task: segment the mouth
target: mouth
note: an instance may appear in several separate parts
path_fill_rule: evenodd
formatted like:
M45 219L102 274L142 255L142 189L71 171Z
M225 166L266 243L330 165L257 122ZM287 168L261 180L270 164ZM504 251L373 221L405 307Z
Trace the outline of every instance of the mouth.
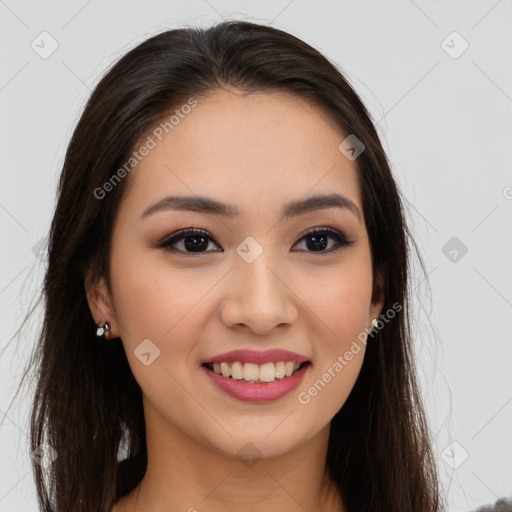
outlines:
M304 362L294 361L282 361L270 362L262 364L249 363L245 363L241 361L226 362L206 362L201 365L219 377L243 382L263 385L287 379L311 364L309 360Z

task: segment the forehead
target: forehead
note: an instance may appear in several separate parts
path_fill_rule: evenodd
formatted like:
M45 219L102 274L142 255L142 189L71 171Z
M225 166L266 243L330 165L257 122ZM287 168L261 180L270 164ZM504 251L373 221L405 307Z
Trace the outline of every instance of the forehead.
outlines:
M149 202L169 194L198 195L207 196L237 205L243 211L259 204L269 208L275 205L277 210L283 203L315 193L337 192L348 197L362 210L355 162L349 161L337 148L346 136L330 117L321 109L300 98L281 92L245 93L234 90L219 90L205 97L196 98L197 104L192 108L183 108L171 123L163 124L172 117L173 111L142 138L139 147L151 138L153 147L130 172L125 201L142 211Z

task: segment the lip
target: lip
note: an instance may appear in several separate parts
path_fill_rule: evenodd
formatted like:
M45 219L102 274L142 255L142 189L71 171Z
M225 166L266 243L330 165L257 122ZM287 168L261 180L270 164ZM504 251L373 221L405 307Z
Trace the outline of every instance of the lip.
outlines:
M252 383L225 377L218 375L207 367L203 365L201 368L221 391L234 398L246 402L270 402L275 401L289 394L300 385L311 363L309 362L304 365L292 375L288 377L268 383Z
M269 349L264 351L244 350L237 350L224 353L204 360L201 364L203 365L207 363L218 363L225 362L230 363L235 362L248 363L252 363L260 365L272 362L284 362L293 361L301 364L309 360L307 357L299 354L282 349Z

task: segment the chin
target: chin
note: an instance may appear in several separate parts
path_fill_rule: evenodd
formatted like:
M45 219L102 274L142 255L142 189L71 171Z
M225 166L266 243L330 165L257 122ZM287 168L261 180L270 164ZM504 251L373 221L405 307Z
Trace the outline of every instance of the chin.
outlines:
M227 434L221 439L208 439L207 444L215 451L229 457L253 460L264 458L266 459L283 455L292 451L307 441L307 438L299 433L283 429L279 431L279 427L275 428L279 421L274 424L274 427L262 430L261 425L243 429L244 435L231 437Z

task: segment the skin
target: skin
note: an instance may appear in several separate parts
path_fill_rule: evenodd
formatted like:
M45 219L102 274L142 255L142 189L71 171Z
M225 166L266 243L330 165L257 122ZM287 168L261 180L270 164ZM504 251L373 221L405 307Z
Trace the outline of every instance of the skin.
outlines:
M95 322L111 324L111 337L121 337L132 371L142 390L147 434L148 470L140 485L114 505L114 512L203 511L259 510L280 511L345 510L342 499L324 469L331 420L345 402L360 372L366 344L346 365L307 405L298 402L298 393L309 389L381 312L383 300L372 302L372 275L371 256L355 166L337 148L345 136L323 111L298 98L280 92L245 94L228 87L199 100L198 104L136 167L126 179L130 180L113 227L110 291L102 278L87 289L87 299ZM208 357L239 348L253 349L282 348L307 356L311 364L299 388L275 402L247 403L230 397L215 387L199 365ZM169 194L205 196L237 206L241 215L231 218L185 211L160 211L141 220L142 211ZM330 208L279 221L282 205L314 194L335 192L349 198L360 210L360 219L347 208ZM180 253L156 247L158 241L178 229L203 227L213 238L202 253L187 253L183 239L173 245ZM341 231L353 244L330 253L337 240L329 238L324 253L315 251L303 234L309 229L327 227ZM248 235L254 238L264 251L252 264L241 258L235 250ZM160 350L160 355L146 367L133 352L147 338ZM236 453L249 442L259 456L251 467L239 459Z

